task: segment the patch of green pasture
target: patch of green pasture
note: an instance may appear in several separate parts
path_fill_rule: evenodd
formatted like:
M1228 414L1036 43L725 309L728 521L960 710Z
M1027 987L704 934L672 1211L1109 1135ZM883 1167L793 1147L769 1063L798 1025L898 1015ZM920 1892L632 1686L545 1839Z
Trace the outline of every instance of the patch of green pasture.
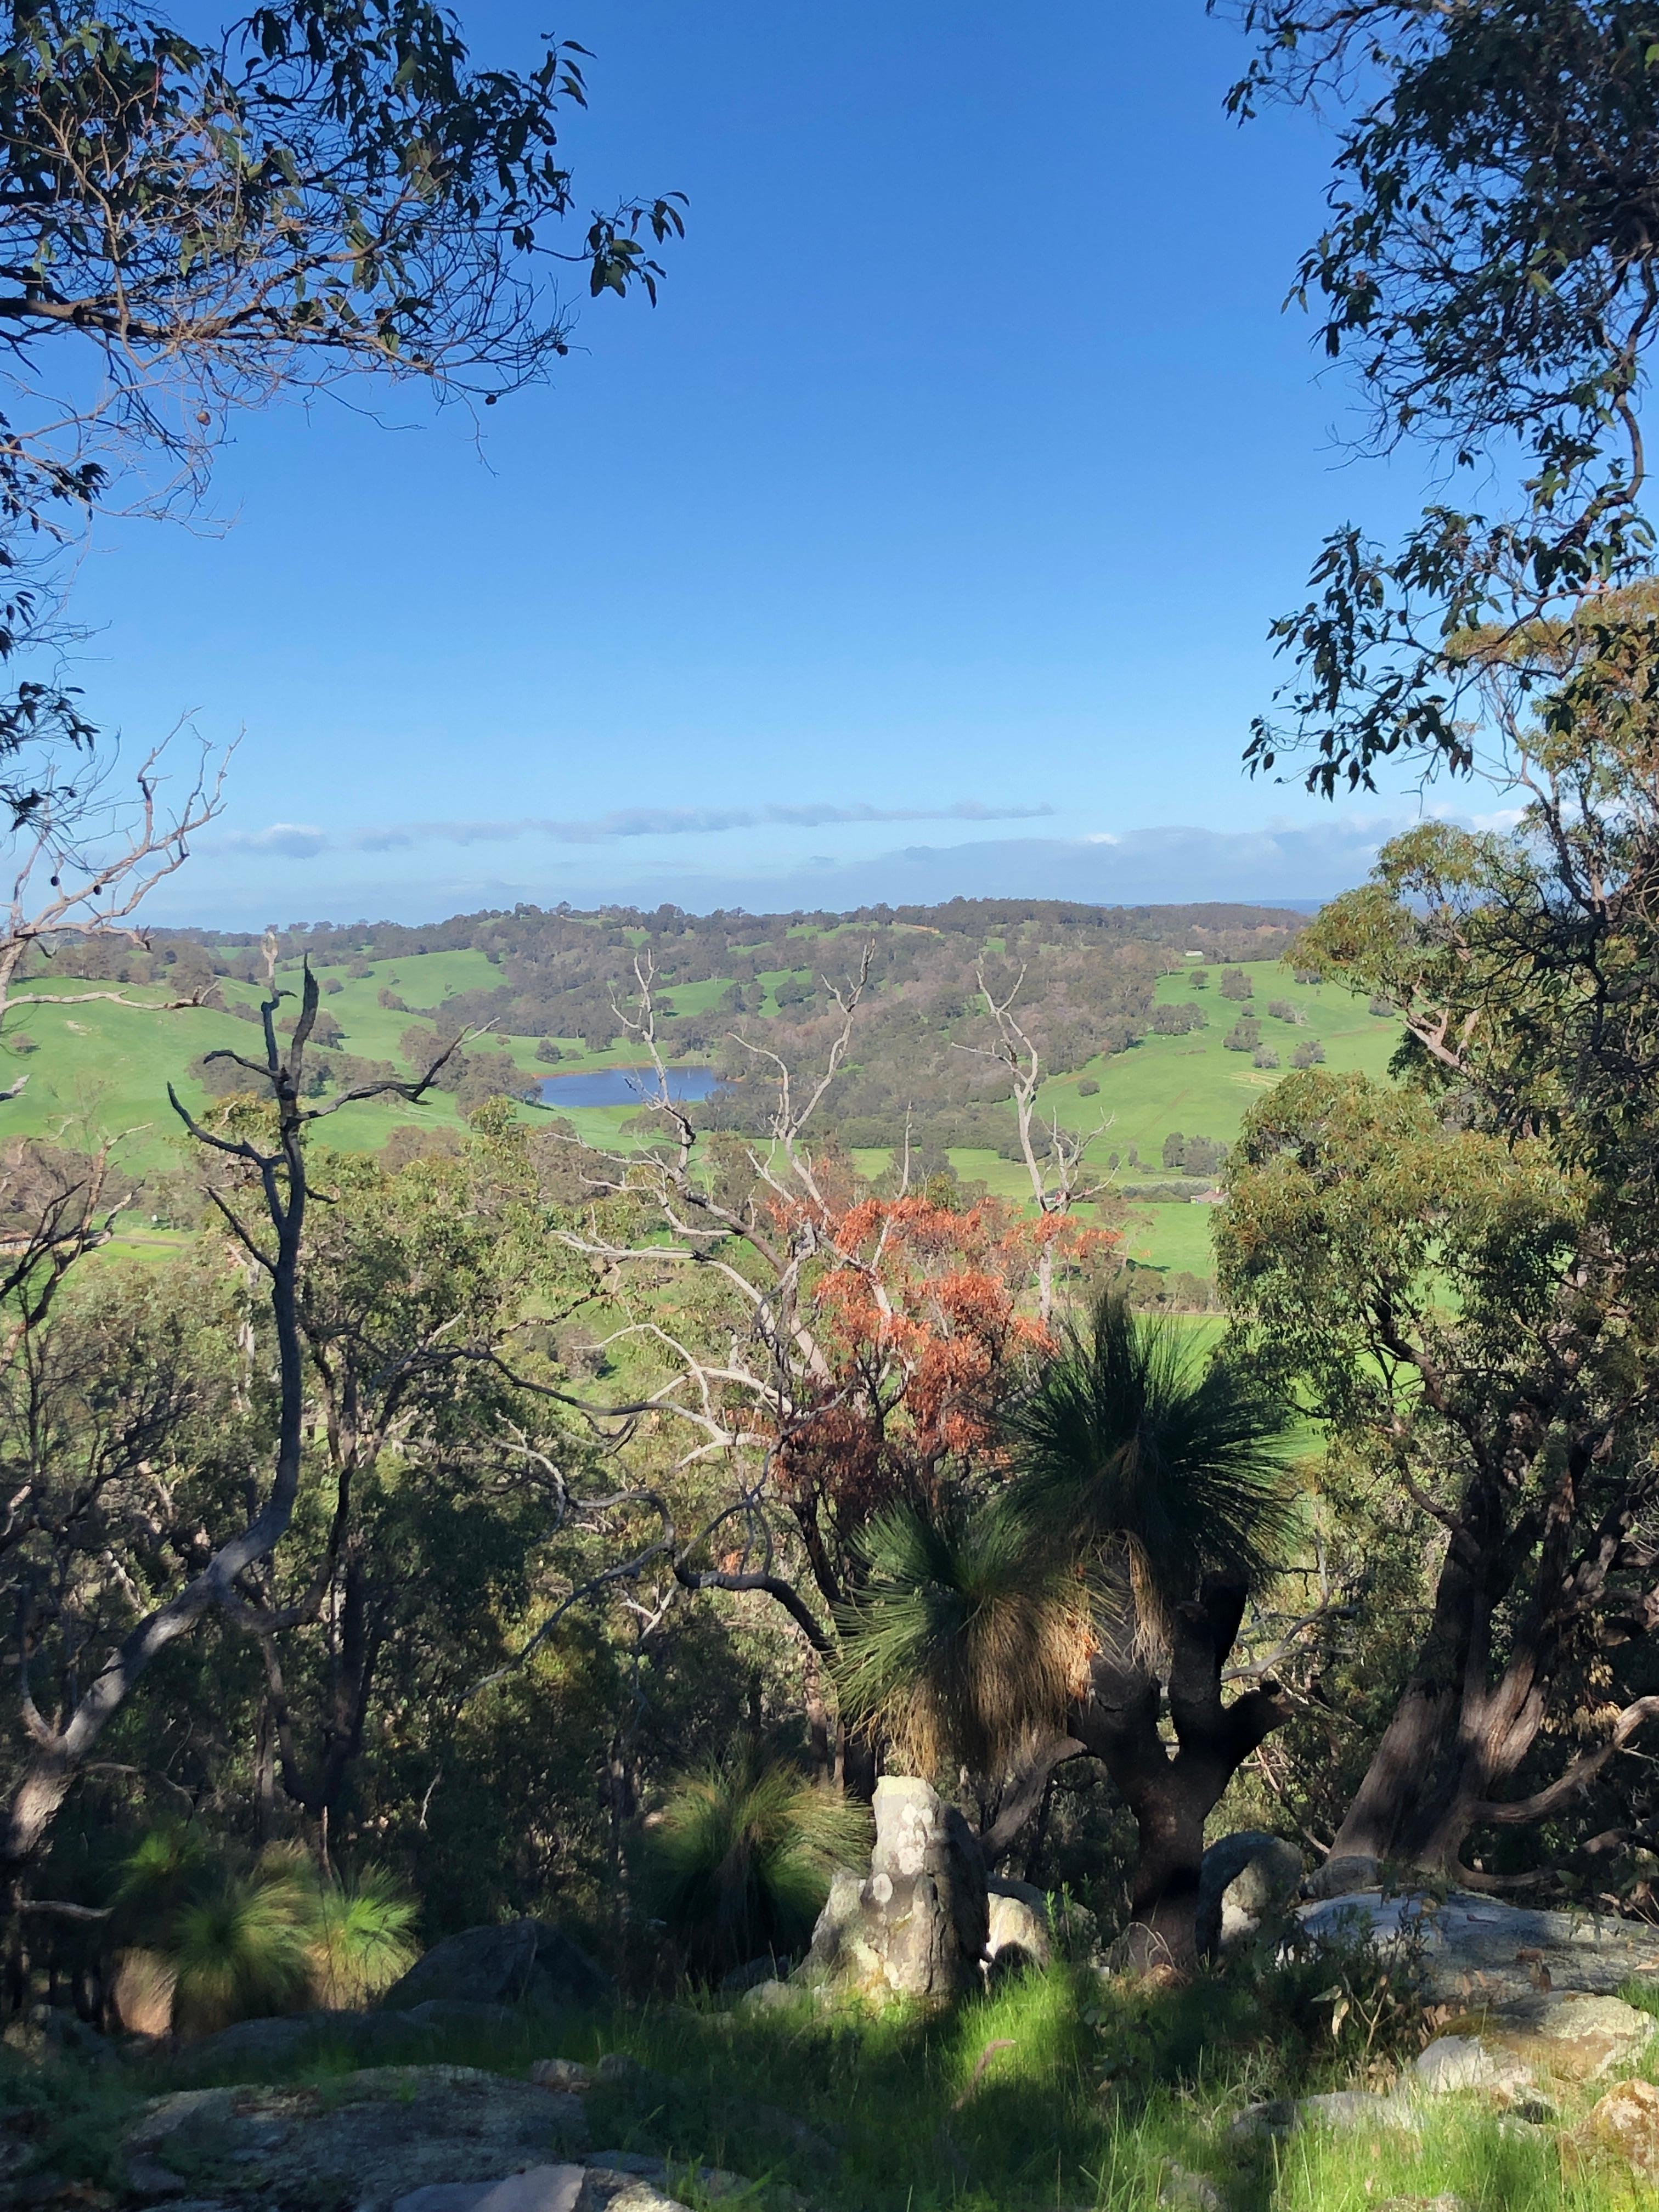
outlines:
M1126 1256L1151 1267L1188 1272L1200 1277L1210 1277L1214 1268L1212 1235L1215 1210L1211 1205L1187 1202L1141 1204L1132 1200L1125 1230Z
M817 970L810 966L791 969L771 969L757 972L756 979L763 987L766 994L765 1000L759 1011L763 1018L775 1018L781 1012L775 995L780 985L792 979L809 986L816 981Z
M155 1173L176 1166L184 1128L167 1098L169 1080L192 1111L205 1104L206 1092L185 1073L191 1061L211 1050L259 1051L258 1030L216 1008L161 1011L161 988L129 988L124 994L142 1005L119 1005L91 996L100 987L54 978L53 991L85 998L85 1004L28 1006L15 1001L0 1040L0 1082L27 1076L22 1094L5 1105L0 1134L37 1138L83 1150L119 1139L118 1164L133 1173ZM15 1041L20 1032L33 1039L38 1048L26 1056L16 1054Z
M371 962L366 975L348 976L340 964L318 970L320 979L342 984L339 992L325 992L321 1003L344 1030L344 1048L362 1057L402 1061L398 1042L403 1031L421 1019L415 1007L436 1008L462 991L499 989L503 980L500 969L474 948ZM278 981L286 990L298 990L300 970L297 962L278 969ZM384 989L404 1000L409 1011L381 1006L378 994Z
M1126 1163L1131 1145L1148 1168L1159 1166L1164 1139L1174 1131L1228 1143L1236 1139L1249 1107L1288 1070L1296 1047L1315 1038L1325 1046L1327 1067L1383 1078L1401 1032L1395 1018L1370 1015L1364 1003L1334 985L1302 985L1275 962L1243 963L1255 997L1243 1004L1220 998L1218 969L1204 992L1192 990L1189 972L1165 975L1158 981L1156 1004L1198 1004L1209 1018L1207 1028L1180 1037L1150 1034L1128 1051L1097 1059L1085 1068L1043 1086L1042 1105L1073 1129L1107 1119L1110 1126L1091 1144L1091 1160L1117 1151ZM1224 1039L1241 1013L1259 1019L1263 1042L1279 1052L1279 1070L1256 1069L1249 1054L1225 1050ZM1306 1018L1299 1025L1267 1017L1269 1000L1285 1000ZM1099 1083L1098 1095L1080 1097L1077 1084L1086 1078Z
M719 977L692 983L667 985L658 993L659 1000L676 1016L705 1013L712 1010L726 991L732 988L732 979Z

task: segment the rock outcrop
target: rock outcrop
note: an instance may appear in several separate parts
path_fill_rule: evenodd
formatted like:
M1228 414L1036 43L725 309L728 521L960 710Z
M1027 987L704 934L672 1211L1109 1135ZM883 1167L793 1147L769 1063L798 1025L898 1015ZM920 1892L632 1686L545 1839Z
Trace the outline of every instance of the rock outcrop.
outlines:
M129 2134L123 2148L129 2165L171 2173L203 2197L226 2191L242 2199L253 2193L281 2203L342 2203L371 2212L389 2212L394 2202L430 2185L492 2186L516 2171L566 2162L586 2133L586 2115L580 2099L476 2069L449 2066L375 2069L342 2077L326 2095L314 2086L210 2088L179 2092L160 2100Z
M403 2012L434 2001L553 2008L599 2004L613 1993L610 1978L558 1930L533 1919L524 1918L501 1924L472 1929L442 1941L428 1951L380 1999L381 2009Z
M879 2000L899 1996L943 2003L979 1984L989 1930L988 1894L981 1850L960 1813L945 1805L930 1784L916 1778L885 1777L878 1783L874 1797L876 1838L868 1876L839 1873L819 1919L801 1978L810 1984Z
M988 1881L988 1931L984 1954L989 1966L1003 1973L1049 1964L1054 1954L1047 1894L1036 1886L994 1876Z
M1651 2187L1659 2185L1659 2088L1641 2080L1621 2081L1601 2100L1584 2124L1580 2135L1589 2145L1622 2158L1637 2177Z
M1200 1869L1195 1928L1200 1958L1212 1959L1255 1936L1271 1917L1290 1906L1304 1881L1303 1853L1292 1844L1266 1832L1245 1831L1220 1838L1206 1850Z
M1449 2023L1447 2033L1431 2044L1416 2063L1419 2075L1431 2071L1431 2053L1455 2041L1476 2047L1486 2066L1512 2080L1595 2081L1639 2057L1656 2035L1654 2017L1614 1996L1566 1990L1535 1991L1469 2019Z
M1422 2001L1472 2008L1504 2005L1553 1990L1610 1995L1632 1978L1659 1973L1659 1929L1627 1921L1521 1907L1472 1893L1455 1893L1443 1900L1412 1893L1392 1896L1371 1890L1304 1903L1296 1915L1305 1935L1328 1941L1364 1940L1413 1972Z
M583 2148L586 2123L582 2095L610 2080L653 2077L633 2060L614 2054L592 2069L567 2059L539 2062L529 2083L461 2066L380 2068L337 2078L325 2092L309 2085L185 2090L158 2100L128 2132L123 2145L126 2196L159 2203L190 2197L191 2210L222 2212L252 2203L281 2206L351 2205L356 2212L680 2212L672 2191L688 2188L699 2207L737 2192L756 2201L756 2184L717 2167L684 2170L650 2153ZM776 2207L799 2203L790 2191L771 2187L763 2201ZM831 2146L808 2134L816 2155L833 2158Z

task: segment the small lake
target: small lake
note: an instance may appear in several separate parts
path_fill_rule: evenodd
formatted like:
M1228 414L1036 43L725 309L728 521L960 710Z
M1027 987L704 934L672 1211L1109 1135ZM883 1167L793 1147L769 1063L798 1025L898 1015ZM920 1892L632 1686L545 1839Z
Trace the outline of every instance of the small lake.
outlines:
M556 1109L637 1105L656 1091L655 1072L647 1067L618 1067L541 1079L539 1088L542 1103ZM678 1102L693 1102L708 1097L719 1085L720 1079L714 1069L701 1066L669 1068L670 1095Z

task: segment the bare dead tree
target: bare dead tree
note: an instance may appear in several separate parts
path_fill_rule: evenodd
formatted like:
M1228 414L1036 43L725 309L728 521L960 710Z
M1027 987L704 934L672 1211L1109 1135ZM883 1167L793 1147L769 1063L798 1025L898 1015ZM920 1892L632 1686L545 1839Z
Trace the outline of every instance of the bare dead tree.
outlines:
M19 969L32 953L54 957L70 945L112 940L143 948L149 941L138 912L149 894L187 860L194 836L221 812L230 753L198 747L181 794L168 800L164 770L178 732L145 756L136 774L132 799L121 799L110 790L116 769L112 760L45 797L13 830L9 896L0 918L0 1024L11 1009L33 1004L70 1004L91 998L156 1012L200 1006L210 996L205 987L180 1000L143 1000L113 988L54 994L26 972L19 989ZM15 1096L27 1079L23 1075L2 1097Z
M299 1485L305 1397L303 1342L299 1317L300 1272L309 1194L304 1140L310 1125L356 1101L392 1094L414 1102L425 1092L447 1053L416 1079L356 1085L321 1107L302 1105L305 1051L319 1006L318 986L307 965L303 972L299 1016L292 1038L284 1048L275 1027L284 992L276 981L276 945L267 943L267 991L262 1006L265 1053L260 1062L227 1053L267 1095L269 1133L228 1133L205 1127L169 1091L172 1104L192 1137L216 1156L236 1164L263 1201L264 1225L258 1229L220 1188L209 1193L236 1241L267 1282L277 1350L278 1417L273 1465L263 1482L250 1472L251 1510L240 1528L204 1548L204 1556L164 1601L146 1605L136 1585L132 1592L137 1618L94 1668L84 1689L49 1717L33 1696L25 1647L19 1699L29 1755L0 1815L0 1871L10 1910L17 1911L27 1875L45 1846L52 1822L104 1732L155 1660L213 1609L237 1617L244 1611L243 1579L273 1552L289 1529ZM26 1316L21 1343L31 1341Z
M726 1502L682 1524L665 1504L661 1536L681 1589L763 1595L783 1611L799 1644L811 1727L828 1737L821 1663L840 1650L839 1618L859 1580L858 1531L885 1496L933 1497L975 1434L988 1442L988 1397L1024 1342L1012 1317L1030 1279L1032 1239L1020 1217L981 1207L953 1216L921 1195L876 1199L811 1140L817 1116L850 1053L872 955L867 946L856 974L823 985L832 1009L811 1074L804 1077L784 1054L749 1036L737 1039L771 1090L763 1130L708 1161L691 1115L676 1100L658 1036L649 958L636 961L633 1003L616 1016L651 1068L645 1103L668 1139L640 1153L589 1156L586 1218L559 1234L595 1267L611 1296L635 1273L680 1273L722 1287L726 1313L679 1324L654 1301L603 1340L654 1350L667 1370L660 1384L629 1401L601 1405L572 1393L564 1398L623 1443L635 1422L661 1422L685 1432L664 1480L668 1487L705 1464L732 1471ZM983 1310L970 1297L958 1312L936 1289L963 1261L906 1242L949 1234L952 1220L967 1237L983 1237L1020 1278L1006 1292L1007 1345L982 1340L943 1386L938 1407L910 1421L908 1395L945 1339L980 1328ZM851 1302L861 1316L851 1344L839 1325ZM1053 1243L1040 1235L1036 1251L1052 1279Z
M1036 1210L1045 1220L1071 1215L1079 1205L1095 1200L1102 1185L1087 1172L1085 1161L1089 1146L1111 1126L1111 1115L1103 1115L1089 1130L1070 1130L1062 1125L1057 1107L1045 1121L1040 1115L1040 1095L1044 1075L1039 1051L1013 1012L1024 981L1024 969L1000 999L989 981L982 955L974 969L981 998L997 1033L994 1046L958 1048L995 1060L1008 1071L1019 1142ZM1039 1316L1045 1328L1052 1319L1054 1296L1053 1246L1045 1240L1040 1254L1038 1282ZM1040 1127L1045 1143L1040 1153L1036 1135Z

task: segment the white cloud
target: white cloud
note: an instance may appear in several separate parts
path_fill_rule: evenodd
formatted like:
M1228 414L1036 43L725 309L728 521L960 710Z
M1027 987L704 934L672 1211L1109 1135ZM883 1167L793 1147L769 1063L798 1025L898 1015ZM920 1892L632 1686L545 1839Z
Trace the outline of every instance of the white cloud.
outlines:
M765 804L749 807L635 807L587 819L528 817L500 820L452 819L370 826L330 834L317 827L278 823L258 832L234 832L216 842L217 849L264 852L309 860L328 851L388 852L432 843L495 844L533 837L566 845L605 844L621 840L661 836L703 836L766 826L801 828L844 823L880 823L919 821L990 822L1043 818L1056 811L1050 803L995 805L969 799L934 807L882 808L864 801L839 805L823 802Z
M331 848L331 841L325 831L318 826L277 822L255 833L233 833L216 842L219 848L267 854L289 858L311 859Z

